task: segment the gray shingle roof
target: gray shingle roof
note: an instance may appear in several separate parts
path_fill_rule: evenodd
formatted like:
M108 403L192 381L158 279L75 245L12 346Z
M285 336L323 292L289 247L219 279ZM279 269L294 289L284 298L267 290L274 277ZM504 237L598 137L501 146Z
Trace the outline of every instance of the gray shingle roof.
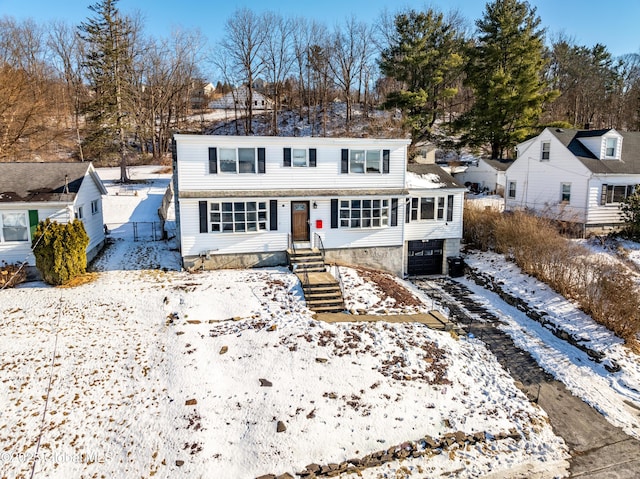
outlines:
M621 155L621 160L601 160L579 142L579 138L597 137L602 136L607 133L610 129L596 130L578 130L549 128L550 132L573 154L592 172L598 174L640 174L640 132L617 132L623 137Z
M79 190L91 163L60 163L56 162L24 163L11 162L9 163L0 163L0 202L72 202ZM69 185L65 192L65 184Z
M495 169L499 171L506 171L509 166L511 166L515 160L509 159L483 159L486 163Z
M445 171L439 166L435 164L419 164L411 163L407 165L407 171L419 175L436 175L440 178L441 188L459 188L466 189L465 186L460 183L452 176Z

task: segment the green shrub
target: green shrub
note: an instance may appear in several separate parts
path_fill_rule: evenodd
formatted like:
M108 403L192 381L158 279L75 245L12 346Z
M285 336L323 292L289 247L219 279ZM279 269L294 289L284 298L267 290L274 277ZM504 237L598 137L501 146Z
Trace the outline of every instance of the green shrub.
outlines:
M34 236L33 245L37 268L46 282L53 285L61 285L86 272L87 261L86 254L86 249L89 243L89 238L81 221L76 219L72 222L63 224L47 219L38 224Z

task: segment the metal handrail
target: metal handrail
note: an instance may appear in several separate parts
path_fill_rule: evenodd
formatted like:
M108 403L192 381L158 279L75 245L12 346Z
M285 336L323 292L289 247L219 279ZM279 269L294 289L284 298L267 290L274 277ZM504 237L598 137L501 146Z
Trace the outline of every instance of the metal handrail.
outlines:
M325 250L321 236L318 233L314 232L314 243L319 250L320 250L323 262L324 262L325 258Z
M338 264L333 264L333 267L335 270L334 276L338 282L340 289L341 293L344 299L344 285L339 268Z

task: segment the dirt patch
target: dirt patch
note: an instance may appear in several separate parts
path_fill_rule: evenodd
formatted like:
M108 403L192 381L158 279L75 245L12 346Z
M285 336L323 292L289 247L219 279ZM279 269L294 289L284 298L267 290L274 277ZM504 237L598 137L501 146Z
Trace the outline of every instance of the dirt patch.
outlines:
M390 274L373 270L358 268L354 268L363 280L373 283L388 297L394 299L397 307L418 307L423 306L422 302L412 293L394 279Z

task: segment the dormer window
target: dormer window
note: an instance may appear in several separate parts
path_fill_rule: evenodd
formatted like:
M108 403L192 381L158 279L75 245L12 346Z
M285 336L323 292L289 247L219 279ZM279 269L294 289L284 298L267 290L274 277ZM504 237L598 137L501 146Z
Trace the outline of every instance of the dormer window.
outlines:
M608 158L614 158L616 157L617 149L617 138L606 138L606 147L605 156Z

